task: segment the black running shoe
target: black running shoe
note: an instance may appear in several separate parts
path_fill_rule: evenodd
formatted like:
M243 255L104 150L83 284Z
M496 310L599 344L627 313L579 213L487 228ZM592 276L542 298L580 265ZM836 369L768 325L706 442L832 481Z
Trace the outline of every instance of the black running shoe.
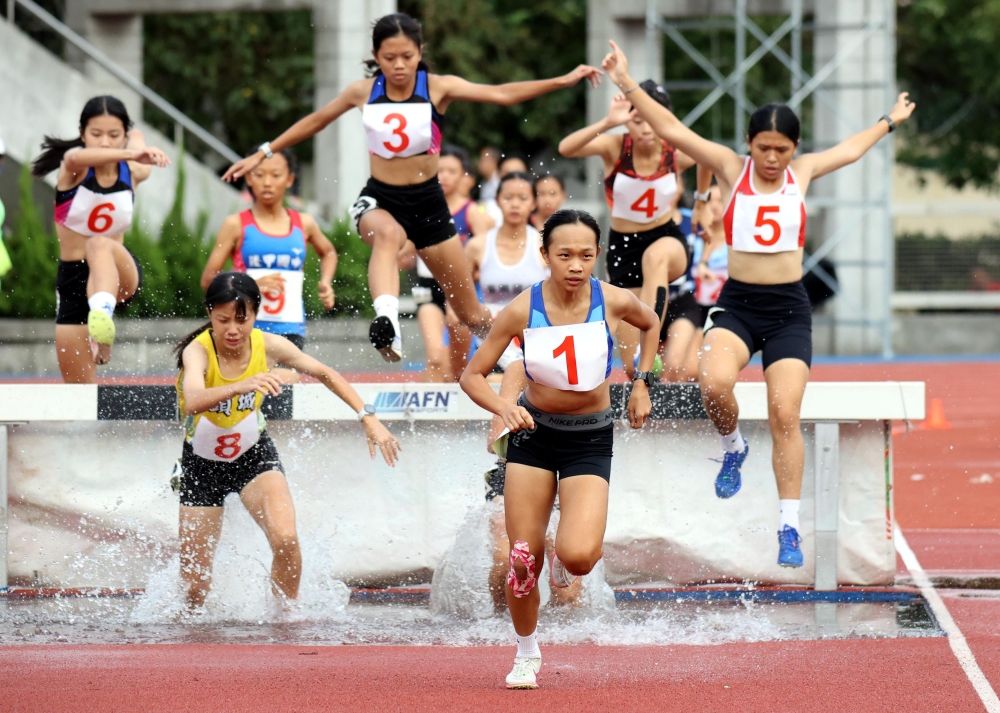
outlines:
M372 320L369 331L369 337L372 344L380 353L385 361L392 362L398 362L402 360L401 338L396 332L390 319L385 316L380 316Z

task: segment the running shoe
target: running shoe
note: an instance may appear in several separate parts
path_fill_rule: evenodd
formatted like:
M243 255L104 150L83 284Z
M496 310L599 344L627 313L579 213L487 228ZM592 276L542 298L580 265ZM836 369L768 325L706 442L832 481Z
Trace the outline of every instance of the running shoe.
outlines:
M88 317L88 331L90 339L99 344L108 345L113 345L116 335L116 329L112 318L104 310L90 310Z
M716 496L724 500L733 496L741 489L741 476L740 469L748 454L749 446L747 442L742 452L725 452L722 466L715 482Z
M778 564L784 567L803 567L803 554L800 545L800 536L796 529L786 525L778 532L779 547Z
M566 588L570 586L577 580L577 576L569 573L565 568L562 562L556 557L554 552L550 561L550 580L553 587L560 588Z
M391 320L385 316L378 316L370 324L369 337L372 344L381 354L384 360L391 362L399 362L402 358L401 338L396 332Z
M512 671L506 678L506 685L508 689L537 689L536 675L540 670L542 659L538 658L516 657Z

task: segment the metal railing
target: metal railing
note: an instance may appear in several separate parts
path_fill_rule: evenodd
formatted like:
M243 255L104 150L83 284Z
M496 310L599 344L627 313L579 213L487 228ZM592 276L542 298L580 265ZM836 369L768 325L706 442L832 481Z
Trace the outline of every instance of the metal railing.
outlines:
M165 99L126 71L101 51L32 0L7 0L8 22L14 23L15 7L19 5L33 16L76 47L105 70L144 99L163 112L175 122L175 141L179 143L185 130L190 133L232 164L242 159L237 153L178 109Z

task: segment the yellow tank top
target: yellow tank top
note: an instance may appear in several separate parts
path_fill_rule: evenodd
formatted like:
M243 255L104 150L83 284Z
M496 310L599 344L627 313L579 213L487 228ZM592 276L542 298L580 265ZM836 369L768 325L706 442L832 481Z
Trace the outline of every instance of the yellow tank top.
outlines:
M232 461L256 442L256 437L265 428L265 420L260 408L264 397L259 391L246 394L239 394L218 404L205 412L189 415L185 420L186 440L197 446L204 440L210 447L205 444L195 448L196 454L213 460ZM207 329L196 337L194 341L204 346L208 354L208 364L205 380L206 389L236 383L268 370L263 332L255 328L250 332L251 358L245 371L237 378L226 378L221 373L211 329ZM184 408L183 379L184 373L182 369L176 382L181 412ZM246 422L253 417L256 423Z

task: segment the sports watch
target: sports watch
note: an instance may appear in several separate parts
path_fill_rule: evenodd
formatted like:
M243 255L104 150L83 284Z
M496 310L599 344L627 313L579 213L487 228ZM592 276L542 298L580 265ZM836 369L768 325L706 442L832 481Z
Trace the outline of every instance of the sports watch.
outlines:
M258 150L263 152L268 160L273 157L273 152L270 146L270 142L265 142L259 146Z
M635 371L633 377L633 382L637 381L641 381L645 382L648 388L652 388L656 381L656 377L652 371Z
M695 191L693 195L695 201L703 202L707 202L711 199L711 194L710 190L703 193Z
M365 404L362 409L357 412L358 420L360 421L364 418L368 416L372 416L376 415L376 411L375 407L369 404Z

